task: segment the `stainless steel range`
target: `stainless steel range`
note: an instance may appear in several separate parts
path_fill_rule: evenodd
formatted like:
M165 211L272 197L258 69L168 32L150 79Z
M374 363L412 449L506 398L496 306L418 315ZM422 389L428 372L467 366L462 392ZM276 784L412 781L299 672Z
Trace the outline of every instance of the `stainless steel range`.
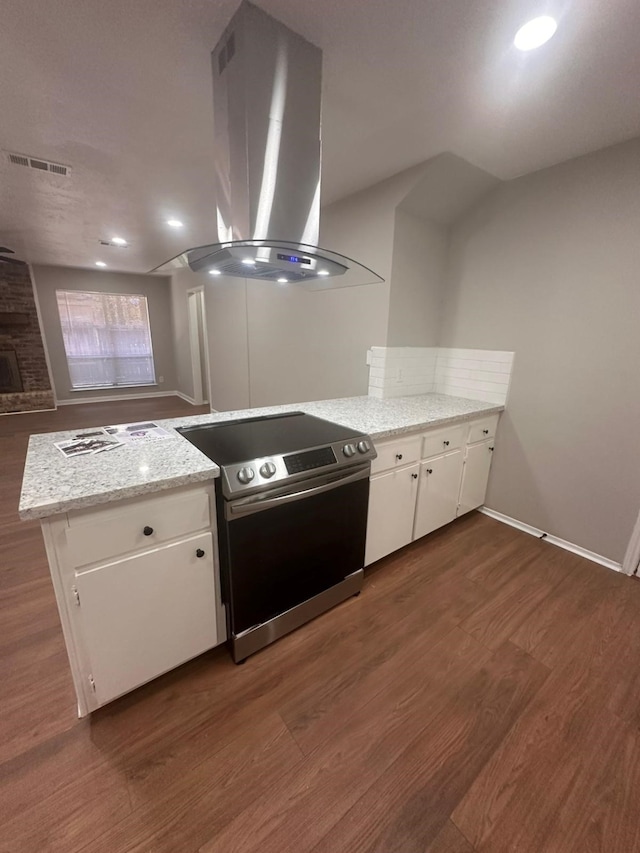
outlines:
M216 491L223 597L230 619L230 642L236 663L359 591L362 585L369 489L370 462L377 455L367 435L301 412L181 428L177 431L222 468Z

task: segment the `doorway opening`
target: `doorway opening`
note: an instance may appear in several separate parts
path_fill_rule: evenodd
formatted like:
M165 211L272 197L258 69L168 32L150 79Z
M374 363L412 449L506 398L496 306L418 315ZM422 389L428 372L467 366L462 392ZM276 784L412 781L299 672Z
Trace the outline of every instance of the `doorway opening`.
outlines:
M209 355L207 333L206 313L203 288L188 291L188 310L189 332L193 387L193 398L195 406L210 403L210 386Z

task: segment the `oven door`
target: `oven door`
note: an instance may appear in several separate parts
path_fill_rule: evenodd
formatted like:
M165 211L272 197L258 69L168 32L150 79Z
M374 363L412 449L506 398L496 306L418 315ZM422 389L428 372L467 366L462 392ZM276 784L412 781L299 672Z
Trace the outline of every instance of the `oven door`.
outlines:
M224 503L225 529L222 538L221 563L226 577L233 637L255 626L266 622L342 581L347 576L363 568L364 561L370 466L366 465L299 483L287 490L276 491Z

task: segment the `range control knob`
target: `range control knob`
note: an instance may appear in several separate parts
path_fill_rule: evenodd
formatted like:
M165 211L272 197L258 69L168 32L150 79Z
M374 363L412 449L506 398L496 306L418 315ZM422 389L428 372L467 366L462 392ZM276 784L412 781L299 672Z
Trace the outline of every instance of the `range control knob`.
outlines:
M259 472L263 478L269 478L273 476L276 472L276 467L274 463L270 461L267 461L260 467Z
M343 448L343 454L347 457L352 457L356 452L356 446L353 444L346 444Z
M363 440L358 443L357 447L358 451L362 454L367 453L370 449L370 445L368 441L364 440Z
M246 484L252 481L255 475L254 470L249 467L244 467L239 470L237 474L237 478L241 484Z

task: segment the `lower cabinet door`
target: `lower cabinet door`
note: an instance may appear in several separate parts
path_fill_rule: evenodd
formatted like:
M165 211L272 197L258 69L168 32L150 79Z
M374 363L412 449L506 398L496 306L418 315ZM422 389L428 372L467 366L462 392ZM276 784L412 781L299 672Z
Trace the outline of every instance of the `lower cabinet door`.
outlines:
M213 539L211 533L205 533L137 556L110 563L78 575L75 581L79 600L78 614L91 670L97 700L101 705L217 645Z
M484 504L492 457L493 439L484 442L470 446L466 450L458 512L461 515Z
M452 521L456 516L462 469L463 452L459 450L452 453L433 458L421 464L413 538L417 539Z
M366 566L411 542L419 471L419 462L414 465L372 477L370 481L370 490L365 559Z

